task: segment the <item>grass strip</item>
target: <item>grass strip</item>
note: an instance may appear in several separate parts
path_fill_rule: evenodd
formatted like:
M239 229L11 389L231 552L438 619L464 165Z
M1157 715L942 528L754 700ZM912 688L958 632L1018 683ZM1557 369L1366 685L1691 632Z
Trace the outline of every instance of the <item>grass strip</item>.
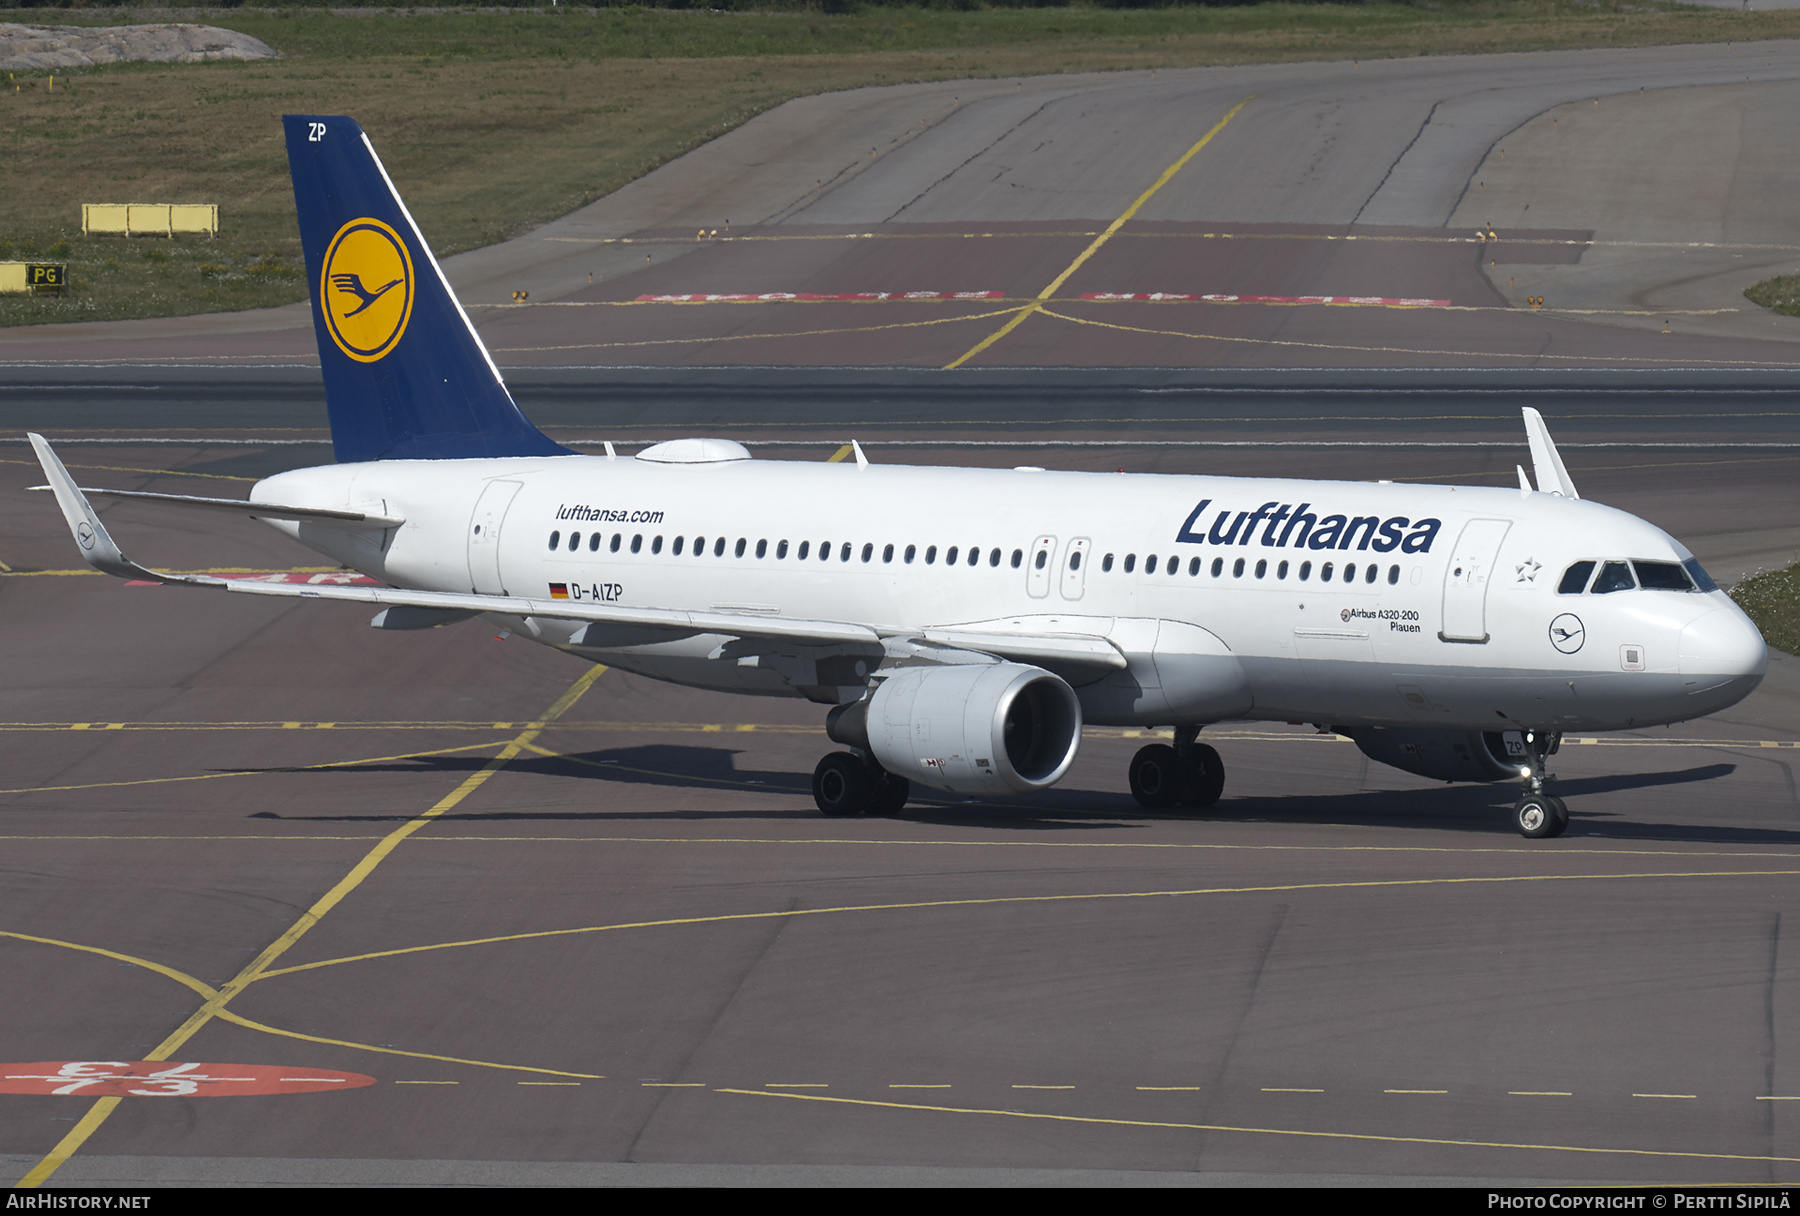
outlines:
M1753 302L1783 315L1800 317L1800 274L1773 277L1758 283L1745 290L1744 295Z
M904 82L1105 70L1800 37L1800 13L1579 4L1568 0L1474 0L1439 4L1265 4L1220 8L873 9L847 14L548 8L504 12L274 9L0 9L0 21L98 25L173 19L222 25L263 39L284 58L246 63L120 64L86 69L8 73L0 148L13 188L0 192L0 260L63 261L72 283L61 297L0 296L0 325L174 315L263 307L303 299L306 291L278 116L285 112L351 113L370 131L432 246L444 255L497 242L583 206L781 102L801 95ZM81 236L82 202L217 202L223 228L218 240Z
M1800 654L1800 562L1782 569L1758 573L1742 580L1730 590L1731 596L1755 622L1769 645L1792 654Z

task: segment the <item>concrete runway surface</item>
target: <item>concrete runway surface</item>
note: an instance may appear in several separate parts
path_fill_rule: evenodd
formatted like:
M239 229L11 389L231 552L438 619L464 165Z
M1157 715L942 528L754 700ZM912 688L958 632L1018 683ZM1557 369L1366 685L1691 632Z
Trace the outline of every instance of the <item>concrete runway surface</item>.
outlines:
M1779 655L1763 688L1729 713L1671 729L1569 739L1553 765L1575 821L1563 839L1528 843L1509 829L1510 788L1431 785L1304 726L1226 725L1207 731L1228 765L1227 798L1205 816L1144 814L1125 791L1133 732L1091 731L1071 777L1044 797L987 805L923 796L895 819L822 820L805 785L826 743L816 706L702 695L592 668L469 623L420 634L378 634L352 606L249 601L86 574L23 443L0 446L0 599L12 624L0 787L0 1041L9 1064L166 1060L374 1079L357 1089L220 1098L0 1095L0 1161L45 1185L1323 1185L1513 1181L1792 1183L1800 1173L1790 1032L1800 1027L1800 973L1783 931L1800 876L1800 672ZM599 241L596 283L530 289L566 306L480 313L492 344L670 340L632 355L503 356L524 407L564 442L624 446L695 430L749 440L760 458L822 459L853 435L879 460L1505 483L1525 456L1517 406L1544 408L1581 491L1669 528L1723 577L1791 560L1800 541L1793 333L1748 313L1691 333L1507 307L1497 241L1448 244L1497 142L1560 168L1533 120L1551 109L1681 88L1715 116L1792 86L1795 56L1765 45L928 86L796 103L511 248L469 255L455 272L466 287L573 267L561 238ZM50 432L83 483L233 497L270 471L329 460L306 330L267 315L0 334L0 422ZM136 503L102 508L128 553L160 567L323 575L318 557L253 524ZM860 300L621 305L639 294L997 289L1001 315L937 325L995 302ZM1256 339L1255 356L1175 358L1176 338L1087 341L1088 320L1174 330L1182 308ZM1492 308L1068 299L1086 290L1445 298ZM1248 105L1055 290L1038 295L1244 95ZM1566 182L1552 240L1580 240L1579 270L1611 223ZM1735 256L1697 248L1629 283L1725 280ZM770 184L823 172L866 139L880 157L809 201ZM728 205L739 226L818 241L666 241ZM1691 216L1698 242L1796 244L1787 229L1743 231ZM1307 371L1355 344L1435 352L1337 363L1424 371ZM906 330L792 337L795 328L856 329L863 313ZM1392 255L1315 239L1369 230ZM950 373L936 370L1016 318L1019 323ZM1704 205L1756 213L1750 186ZM935 237L976 222L1006 238ZM1597 275L1596 309L1626 289Z

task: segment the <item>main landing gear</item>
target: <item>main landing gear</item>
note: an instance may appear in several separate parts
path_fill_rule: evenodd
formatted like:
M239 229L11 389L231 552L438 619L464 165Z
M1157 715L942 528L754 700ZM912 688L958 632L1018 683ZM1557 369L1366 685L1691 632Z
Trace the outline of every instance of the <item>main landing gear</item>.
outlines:
M1208 808L1218 801L1224 785L1224 771L1219 753L1210 746L1197 743L1199 726L1177 726L1173 745L1153 744L1141 748L1132 759L1129 770L1132 795L1140 805L1149 809L1164 809L1178 804L1197 809Z
M1530 838L1548 838L1560 836L1569 825L1569 814L1565 803L1559 798L1544 792L1546 759L1560 748L1560 733L1525 731L1524 736L1527 761L1523 792L1514 809L1515 823L1521 835Z
M872 761L867 761L850 752L835 752L824 757L816 767L811 783L815 802L822 814L829 817L844 817L860 815L887 816L898 814L904 807L910 794L909 780L890 773Z

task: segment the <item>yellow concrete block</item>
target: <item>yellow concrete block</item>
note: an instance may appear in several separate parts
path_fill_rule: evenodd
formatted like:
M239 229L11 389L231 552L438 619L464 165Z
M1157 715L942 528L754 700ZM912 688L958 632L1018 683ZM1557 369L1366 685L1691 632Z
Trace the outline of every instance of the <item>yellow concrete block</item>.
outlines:
M27 291L26 264L21 262L0 262L0 293L21 293Z

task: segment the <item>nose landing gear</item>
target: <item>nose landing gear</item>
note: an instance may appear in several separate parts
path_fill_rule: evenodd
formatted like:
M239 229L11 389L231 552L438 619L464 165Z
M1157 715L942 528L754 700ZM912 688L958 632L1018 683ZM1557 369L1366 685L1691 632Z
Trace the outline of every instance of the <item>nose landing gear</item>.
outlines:
M1129 767L1129 780L1134 799L1147 809L1162 809L1179 804L1197 809L1209 808L1219 800L1224 782L1224 772L1221 758L1216 749L1196 742L1200 727L1177 726L1173 745L1151 744L1137 751Z
M1560 733L1526 731L1524 735L1527 765L1523 793L1514 809L1515 823L1521 835L1530 838L1548 838L1560 836L1569 825L1569 814L1565 803L1559 798L1544 792L1546 759L1560 748Z

